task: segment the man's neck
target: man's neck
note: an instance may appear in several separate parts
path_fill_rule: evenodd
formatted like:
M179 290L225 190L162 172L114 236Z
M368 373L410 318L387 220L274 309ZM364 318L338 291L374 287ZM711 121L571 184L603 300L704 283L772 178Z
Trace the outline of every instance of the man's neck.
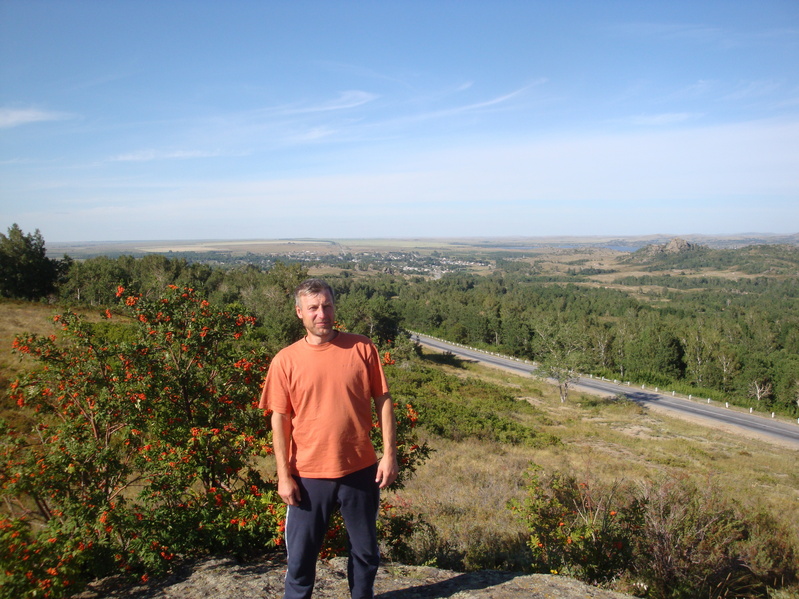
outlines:
M320 345L332 341L338 334L338 330L332 330L330 333L323 336L320 336L307 332L305 339L306 342L311 345Z

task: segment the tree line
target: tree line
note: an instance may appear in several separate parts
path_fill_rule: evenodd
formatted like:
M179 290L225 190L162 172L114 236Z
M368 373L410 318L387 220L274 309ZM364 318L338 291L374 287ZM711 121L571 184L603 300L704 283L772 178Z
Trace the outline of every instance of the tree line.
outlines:
M403 327L538 362L551 369L584 373L657 386L794 416L799 414L799 281L796 276L767 276L768 271L795 272L799 266L799 249L788 246L760 246L735 250L710 250L701 247L683 256L683 263L672 254L644 267L650 271L670 269L668 274L616 277L611 288L588 284L585 275L542 274L540 266L498 257L491 275L455 273L436 279L379 272L365 276L344 270L330 278L338 294L338 317L348 330L369 335L380 345L395 338ZM291 308L291 289L309 273L306 263L277 261L267 269L251 264L223 267L153 254L138 258L128 256L54 260L46 258L40 232L27 236L15 225L0 240L0 295L30 299L48 294L64 305L109 306L115 302L114 291L119 284L144 296L160 294L168 283L200 289L216 304L237 306L257 317L267 349L274 350L299 337L301 330ZM736 279L672 274L681 264L692 266L701 260L728 265L741 264L761 275ZM40 283L29 283L34 272Z

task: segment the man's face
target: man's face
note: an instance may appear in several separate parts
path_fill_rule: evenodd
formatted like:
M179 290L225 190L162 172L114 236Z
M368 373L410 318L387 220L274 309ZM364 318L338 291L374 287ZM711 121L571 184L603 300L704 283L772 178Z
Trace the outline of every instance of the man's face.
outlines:
M295 307L297 315L301 320L308 334L317 337L321 339L325 339L333 333L333 327L335 320L335 308L332 298L329 293L326 291L320 294L308 294L299 296L299 305Z

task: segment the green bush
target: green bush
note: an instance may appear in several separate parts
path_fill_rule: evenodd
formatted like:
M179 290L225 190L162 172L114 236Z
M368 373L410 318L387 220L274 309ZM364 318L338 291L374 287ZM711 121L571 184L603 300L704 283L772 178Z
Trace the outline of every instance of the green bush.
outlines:
M532 414L536 411L530 404L515 399L502 387L474 379L462 379L444 373L437 369L415 366L395 371L391 384L394 395L408 398L419 411L420 420L427 431L438 436L458 441L471 438L511 444L522 444L537 447L559 444L559 439L549 434L541 433L517 420L517 413Z
M610 581L629 569L632 563L634 540L642 522L641 505L630 496L629 490L619 482L607 488L599 486L595 482L556 472L546 473L534 466L528 474L527 494L523 500L512 503L511 507L525 523L530 532L529 548L533 551L534 570L569 575L594 584Z
M796 549L787 531L780 530L775 520L762 513L748 515L740 506L725 496L711 480L699 485L687 478L665 479L644 484L639 491L640 500L645 507L643 528L636 541L636 562L632 573L649 587L648 597L676 599L689 599L697 596L720 597L768 597L768 586L776 588L795 581L797 573Z

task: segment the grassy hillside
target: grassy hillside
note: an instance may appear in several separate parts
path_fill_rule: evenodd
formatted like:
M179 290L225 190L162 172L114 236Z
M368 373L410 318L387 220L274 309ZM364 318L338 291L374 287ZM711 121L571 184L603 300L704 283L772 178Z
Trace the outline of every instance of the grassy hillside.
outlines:
M419 529L414 540L419 551L443 566L459 565L472 568L524 566L527 532L507 508L509 500L523 498L526 471L533 462L546 472L567 471L588 482L609 484L613 481L637 483L647 480L675 480L686 476L702 486L716 485L725 496L753 514L762 509L778 517L790 532L795 547L799 540L799 468L796 463L796 449L743 437L733 432L711 428L643 409L630 402L604 400L594 396L576 394L564 406L555 390L534 379L451 360L449 365L437 366L465 381L478 381L482 388L488 381L518 401L518 411L503 413L504 417L534 429L538 434L560 439L560 443L510 444L475 438L453 440L430 435L433 456L406 488L396 494L395 502L423 513L433 529ZM435 355L427 354L430 361L441 362Z

